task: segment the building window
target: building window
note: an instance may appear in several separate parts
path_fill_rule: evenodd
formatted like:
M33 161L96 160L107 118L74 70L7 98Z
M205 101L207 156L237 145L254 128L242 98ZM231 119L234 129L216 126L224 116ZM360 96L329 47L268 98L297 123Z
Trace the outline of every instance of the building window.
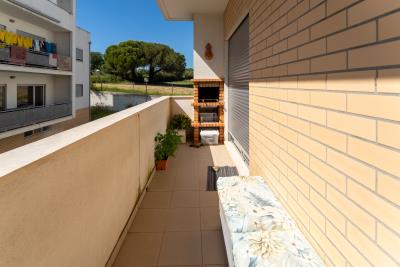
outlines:
M0 85L0 111L2 111L6 109L6 86L4 85Z
M17 87L17 108L37 107L44 106L45 104L45 86L43 85L22 85Z
M83 50L78 48L76 48L76 60L79 61L83 61Z
M83 97L83 84L76 84L76 97Z
M22 37L27 37L32 39L42 41L46 41L46 39L40 36L35 35L21 30L16 30L17 35L24 36Z
M33 131L26 131L28 132L24 132L24 137L29 137L33 135Z

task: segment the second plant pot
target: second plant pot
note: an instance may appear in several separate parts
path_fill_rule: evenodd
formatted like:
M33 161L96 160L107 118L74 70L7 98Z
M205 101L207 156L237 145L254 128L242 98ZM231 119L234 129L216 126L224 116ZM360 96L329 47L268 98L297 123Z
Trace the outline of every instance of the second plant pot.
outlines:
M159 171L165 171L167 168L167 164L168 160L160 160L158 161L157 159L156 164L156 170Z

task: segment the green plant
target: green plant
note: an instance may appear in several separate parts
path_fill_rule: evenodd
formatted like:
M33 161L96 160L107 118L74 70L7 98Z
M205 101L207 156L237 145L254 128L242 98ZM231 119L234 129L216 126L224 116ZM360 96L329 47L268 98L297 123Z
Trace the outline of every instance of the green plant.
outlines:
M187 115L183 114L174 115L170 122L169 128L176 130L188 130L191 126L191 120Z
M158 133L155 138L156 145L155 148L155 158L157 161L166 160L171 156L175 156L174 155L181 141L180 137L175 130L169 129L168 128L165 134Z
M115 112L108 108L109 107L98 105L94 106L92 106L90 110L91 112L91 119L92 121L105 117L114 113L116 113Z

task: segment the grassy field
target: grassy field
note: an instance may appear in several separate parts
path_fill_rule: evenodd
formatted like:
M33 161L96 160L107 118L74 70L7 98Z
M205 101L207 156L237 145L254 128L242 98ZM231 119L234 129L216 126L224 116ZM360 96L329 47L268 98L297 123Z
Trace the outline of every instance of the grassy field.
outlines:
M146 85L138 84L133 85L128 83L102 83L104 84L94 83L92 89L93 90L98 91L119 92L136 94L145 95L146 93ZM147 85L147 93L150 95L176 95L180 96L189 95L193 95L193 88L183 87L179 87L173 86L173 83L169 83L168 85ZM186 85L187 86L192 84L191 81L184 81L182 82L174 82L174 84Z

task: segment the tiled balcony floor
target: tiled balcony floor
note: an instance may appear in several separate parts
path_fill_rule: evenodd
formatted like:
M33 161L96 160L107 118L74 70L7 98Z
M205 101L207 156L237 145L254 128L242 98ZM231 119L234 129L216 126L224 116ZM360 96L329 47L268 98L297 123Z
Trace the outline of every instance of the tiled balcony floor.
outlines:
M202 147L198 149L183 145L179 149L175 158L170 159L167 172L157 172L149 188L114 264L115 267L150 266L196 266L227 265L227 261L218 210L218 196L216 192L205 192L207 183L207 167L211 165L226 166L234 166L225 146Z

